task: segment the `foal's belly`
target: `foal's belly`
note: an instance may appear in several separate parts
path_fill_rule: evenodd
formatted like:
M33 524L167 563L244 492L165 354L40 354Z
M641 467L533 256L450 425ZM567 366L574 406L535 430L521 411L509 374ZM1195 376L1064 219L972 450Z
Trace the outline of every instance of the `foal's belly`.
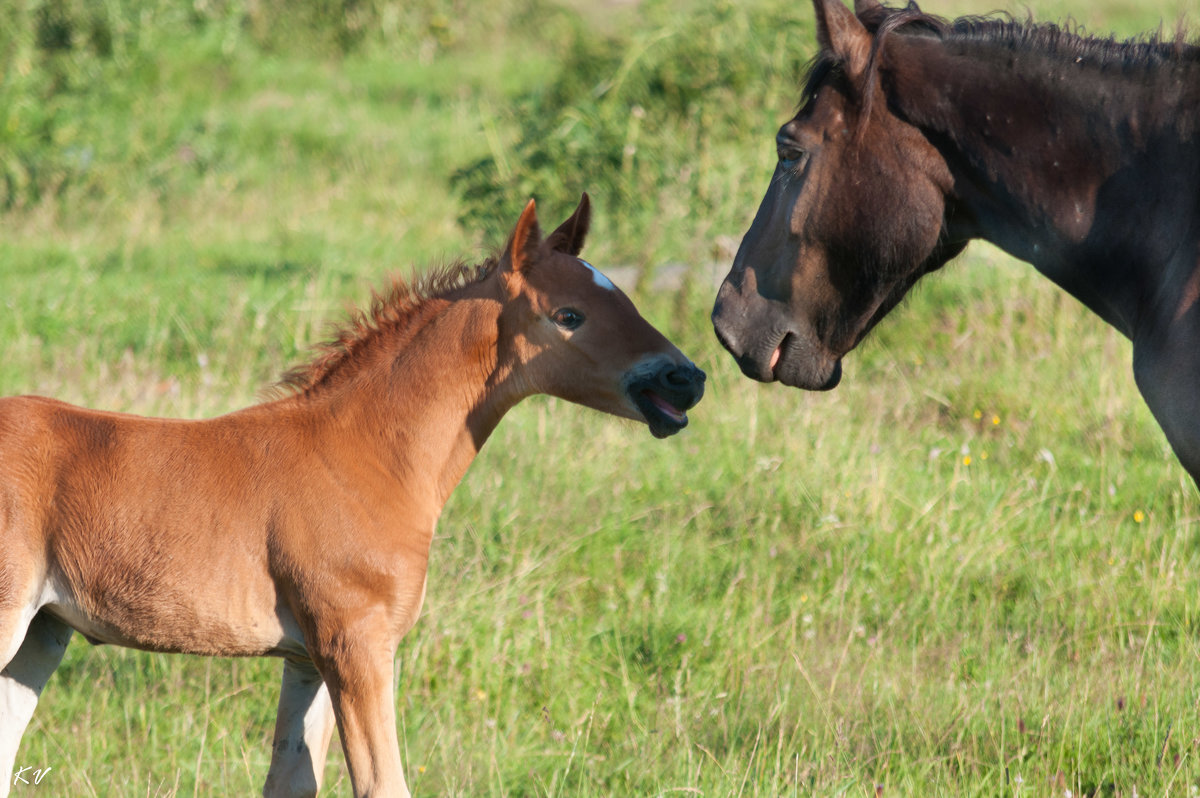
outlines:
M54 585L44 600L42 609L65 622L94 644L104 643L159 652L185 653L213 656L257 656L303 652L302 636L286 608L276 606L273 595L268 601L252 601L246 592L231 584L222 590L189 594L148 584L135 603L128 596L82 595L62 585Z

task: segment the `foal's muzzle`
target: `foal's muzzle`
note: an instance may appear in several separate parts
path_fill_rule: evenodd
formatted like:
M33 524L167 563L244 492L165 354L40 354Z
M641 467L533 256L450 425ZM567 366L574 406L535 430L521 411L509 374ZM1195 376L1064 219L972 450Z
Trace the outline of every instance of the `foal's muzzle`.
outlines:
M688 423L686 411L696 405L703 396L706 374L689 361L683 364L667 361L634 369L626 383L626 392L648 423L651 433L657 438L665 438L683 429Z

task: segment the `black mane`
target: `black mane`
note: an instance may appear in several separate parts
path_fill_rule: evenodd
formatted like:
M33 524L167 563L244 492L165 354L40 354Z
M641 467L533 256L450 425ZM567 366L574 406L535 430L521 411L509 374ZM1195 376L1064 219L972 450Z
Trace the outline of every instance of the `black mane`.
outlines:
M1117 68L1125 72L1152 71L1175 65L1200 65L1200 46L1189 42L1186 28L1181 23L1171 38L1164 38L1161 30L1126 40L1089 35L1081 25L1069 20L1061 24L1034 22L1031 18L1021 22L1004 11L985 16L966 16L951 20L923 12L912 0L902 9L882 6L867 14L863 22L875 36L868 79L874 81L874 63L879 49L890 34L897 33L934 36L948 42L971 42L996 45L1020 52L1036 52L1052 58L1088 63L1099 68ZM800 105L809 101L820 87L830 81L843 79L841 67L833 53L819 52L805 74Z
M954 20L945 27L945 38L951 40L970 40L1003 45L1016 50L1037 51L1048 56L1074 60L1081 59L1103 66L1118 66L1125 70L1150 69L1181 63L1200 63L1200 47L1187 43L1185 30L1181 25L1172 39L1164 39L1161 30L1123 41L1113 36L1102 37L1088 34L1082 26L1069 19L1061 25L1053 23L1035 23L1032 19L1022 22L1005 15L984 17L964 17Z

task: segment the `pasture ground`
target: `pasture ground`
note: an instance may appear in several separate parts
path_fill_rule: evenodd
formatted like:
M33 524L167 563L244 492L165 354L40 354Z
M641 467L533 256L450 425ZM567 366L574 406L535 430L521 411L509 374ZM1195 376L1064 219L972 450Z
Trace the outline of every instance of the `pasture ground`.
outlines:
M1200 795L1200 501L1132 385L1129 344L1028 268L980 245L928 282L849 359L841 388L818 396L743 380L710 333L712 282L751 219L772 168L774 132L796 102L797 71L814 46L807 3L554 5L505 0L473 14L449 0L358 3L374 25L365 33L338 3L254 4L122 2L100 5L62 0L0 10L0 342L0 393L41 393L101 408L191 418L246 406L392 271L487 253L508 231L472 208L450 176L476 162L516 180L505 206L536 196L545 223L557 223L594 182L598 217L586 256L600 267L632 267L635 299L710 375L708 394L685 433L660 443L638 427L543 397L521 404L501 426L446 508L433 552L425 614L396 655L402 755L416 796ZM267 769L280 663L145 655L76 641L46 691L19 755L19 765L50 770L39 785L18 785L13 795L247 795L257 793ZM590 169L525 170L522 130L573 82L567 68L588 43L608 41L620 58L567 95L548 134ZM1132 34L1198 11L1188 0L1045 1L1033 8L1038 19L1074 18L1092 30ZM634 111L603 105L665 46L691 59L673 94L659 64ZM336 742L326 772L331 796L349 791ZM736 53L711 85L689 79L710 67L707 56ZM989 10L982 0L924 4L945 15ZM655 290L655 275L688 263L682 282ZM714 38L687 49L699 23ZM720 83L739 80L748 88L732 97ZM585 161L610 146L609 161Z

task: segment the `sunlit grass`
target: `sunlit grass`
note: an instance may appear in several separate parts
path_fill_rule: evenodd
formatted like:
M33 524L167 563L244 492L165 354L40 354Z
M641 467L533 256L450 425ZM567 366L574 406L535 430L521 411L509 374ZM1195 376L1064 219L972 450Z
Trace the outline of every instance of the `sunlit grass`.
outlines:
M616 209L600 207L587 256L600 266L690 265L692 283L638 294L643 310L709 373L709 391L684 434L659 443L639 427L544 397L524 402L504 421L446 508L433 549L425 614L396 655L403 761L417 795L745 795L1192 795L1200 786L1196 678L1200 501L1133 386L1128 343L1027 267L980 245L925 284L847 360L844 384L825 395L748 382L710 334L711 274L722 271L768 180L775 116L755 110L697 165L721 204L713 218L692 218L683 199L664 202L638 263L615 262ZM246 406L391 271L483 254L501 240L459 227L450 171L494 145L507 99L551 68L534 26L514 27L497 50L494 36L446 53L369 48L341 59L256 51L249 43L225 59L222 40L185 42L155 58L162 75L113 108L82 104L75 137L97 128L114 137L100 178L0 216L0 393L41 393L102 408L191 418ZM76 643L47 689L17 761L52 769L40 786L17 786L16 795L244 795L258 792L268 765L280 663L165 657ZM1093 29L1144 30L1179 7L1052 5L1033 9L1039 20L1074 15ZM546 185L536 192L545 223L566 215L577 199ZM330 795L349 791L337 744L326 769ZM989 9L930 2L929 9L948 14ZM791 86L779 86L783 113L795 100Z

